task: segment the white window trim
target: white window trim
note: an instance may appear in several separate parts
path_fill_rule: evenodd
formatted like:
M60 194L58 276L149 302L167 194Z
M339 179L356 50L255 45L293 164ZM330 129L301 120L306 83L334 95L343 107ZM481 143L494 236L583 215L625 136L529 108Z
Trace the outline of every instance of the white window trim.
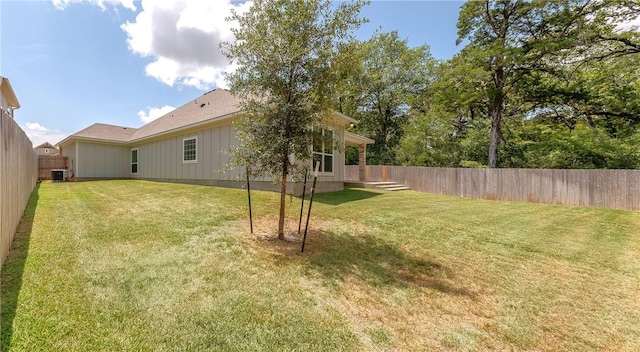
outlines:
M330 172L326 172L319 170L318 175L323 176L333 176L334 174L336 157L335 152L336 151L333 145L332 146L332 152L331 154L314 152L313 149L313 145L311 146L312 152L312 159L313 159L314 154L315 155L320 155L324 157L326 155L331 155L332 157L332 171ZM331 131L333 135L332 137L335 137L336 130L333 128L322 125L318 126L324 130L326 130ZM312 160L311 161L311 166L310 164L312 174L316 171L313 167L313 160ZM332 143L334 139L332 138Z
M130 173L134 175L137 175L139 171L138 166L139 168L139 149L137 148L132 148L130 151ZM131 167L134 163L132 159L133 159L133 151L136 151L136 154L138 161L135 162L136 166L136 172L133 172Z
M49 148L45 148L45 154L49 154Z
M193 137L189 137L183 138L182 149L182 160L183 164L188 164L197 163L198 161L198 137L196 136L191 136ZM185 160L185 141L187 141L188 140L195 140L195 159L193 160Z

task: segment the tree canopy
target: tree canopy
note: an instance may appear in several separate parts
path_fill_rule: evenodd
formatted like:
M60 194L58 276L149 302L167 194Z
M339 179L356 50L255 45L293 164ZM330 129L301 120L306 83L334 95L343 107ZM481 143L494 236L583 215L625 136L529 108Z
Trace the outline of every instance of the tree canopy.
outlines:
M388 33L377 33L371 38L348 48L348 55L357 62L349 67L346 74L342 75L343 89L339 109L360 121L356 131L374 139L375 143L369 147L368 162L375 164L396 164L396 148L403 134L404 127L407 123L412 110L421 109L428 99L436 62L431 55L428 46L424 45L413 48L409 47L407 39L400 39L396 30Z
M467 2L462 6L458 23L459 43L466 43L460 53L440 66L433 87L432 103L425 113L410 121L400 145L400 162L416 165L449 166L613 168L638 168L640 156L636 148L640 111L638 101L640 86L638 45L640 33L628 24L640 14L638 2L625 0L588 1L584 0L486 0ZM486 153L477 152L484 144Z

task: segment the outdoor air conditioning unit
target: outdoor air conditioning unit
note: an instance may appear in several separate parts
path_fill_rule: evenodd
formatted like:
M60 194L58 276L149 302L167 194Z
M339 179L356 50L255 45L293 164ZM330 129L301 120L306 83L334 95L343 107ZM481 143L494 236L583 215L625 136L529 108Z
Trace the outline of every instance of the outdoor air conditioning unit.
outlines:
M64 169L53 169L55 170L51 170L51 177L52 181L56 182L65 181L67 180L68 172L68 170Z

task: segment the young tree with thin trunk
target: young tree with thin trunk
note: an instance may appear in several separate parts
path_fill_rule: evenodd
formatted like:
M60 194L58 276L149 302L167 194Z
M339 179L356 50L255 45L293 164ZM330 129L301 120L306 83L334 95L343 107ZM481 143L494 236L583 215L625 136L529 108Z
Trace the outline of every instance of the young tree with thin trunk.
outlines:
M228 59L238 66L237 70L227 77L232 92L242 97L243 111L247 114L236 125L240 147L232 152L232 160L236 160L239 165L247 159L243 157L250 153L253 163L252 176L269 176L279 180L281 188L278 234L278 239L284 239L284 226L287 177L299 163L306 164L310 162L313 131L312 126L321 124L334 100L333 92L337 79L334 61L339 47L351 39L351 32L363 22L358 13L365 2L358 1L333 4L327 0L255 0L250 9L244 14L234 13L229 20L238 22L238 26L233 31L236 41L222 43L222 48Z

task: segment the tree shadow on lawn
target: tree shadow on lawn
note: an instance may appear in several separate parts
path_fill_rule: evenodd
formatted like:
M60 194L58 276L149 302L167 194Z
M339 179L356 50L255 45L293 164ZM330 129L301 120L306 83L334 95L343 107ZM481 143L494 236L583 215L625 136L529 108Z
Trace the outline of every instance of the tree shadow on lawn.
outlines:
M349 202L354 201L362 200L382 195L380 193L374 192L362 189L354 188L346 188L342 191L323 193L319 193L314 195L314 202L317 202L330 205L338 205ZM305 203L309 202L309 195L305 195Z
M309 255L308 262L309 268L320 274L330 285L334 285L350 277L358 278L368 285L374 287L394 286L403 288L412 285L434 290L452 295L469 297L473 299L477 298L477 293L456 284L454 271L446 266L428 258L418 258L383 240L370 235L353 235L346 233L329 233L318 231L314 231L308 235L310 240L305 254Z
M19 224L8 256L2 267L0 278L0 350L5 351L9 350L11 339L13 332L13 323L16 313L18 297L21 290L24 269L29 250L29 246L33 223L34 216L39 197L39 190L40 184L37 184L32 193Z

